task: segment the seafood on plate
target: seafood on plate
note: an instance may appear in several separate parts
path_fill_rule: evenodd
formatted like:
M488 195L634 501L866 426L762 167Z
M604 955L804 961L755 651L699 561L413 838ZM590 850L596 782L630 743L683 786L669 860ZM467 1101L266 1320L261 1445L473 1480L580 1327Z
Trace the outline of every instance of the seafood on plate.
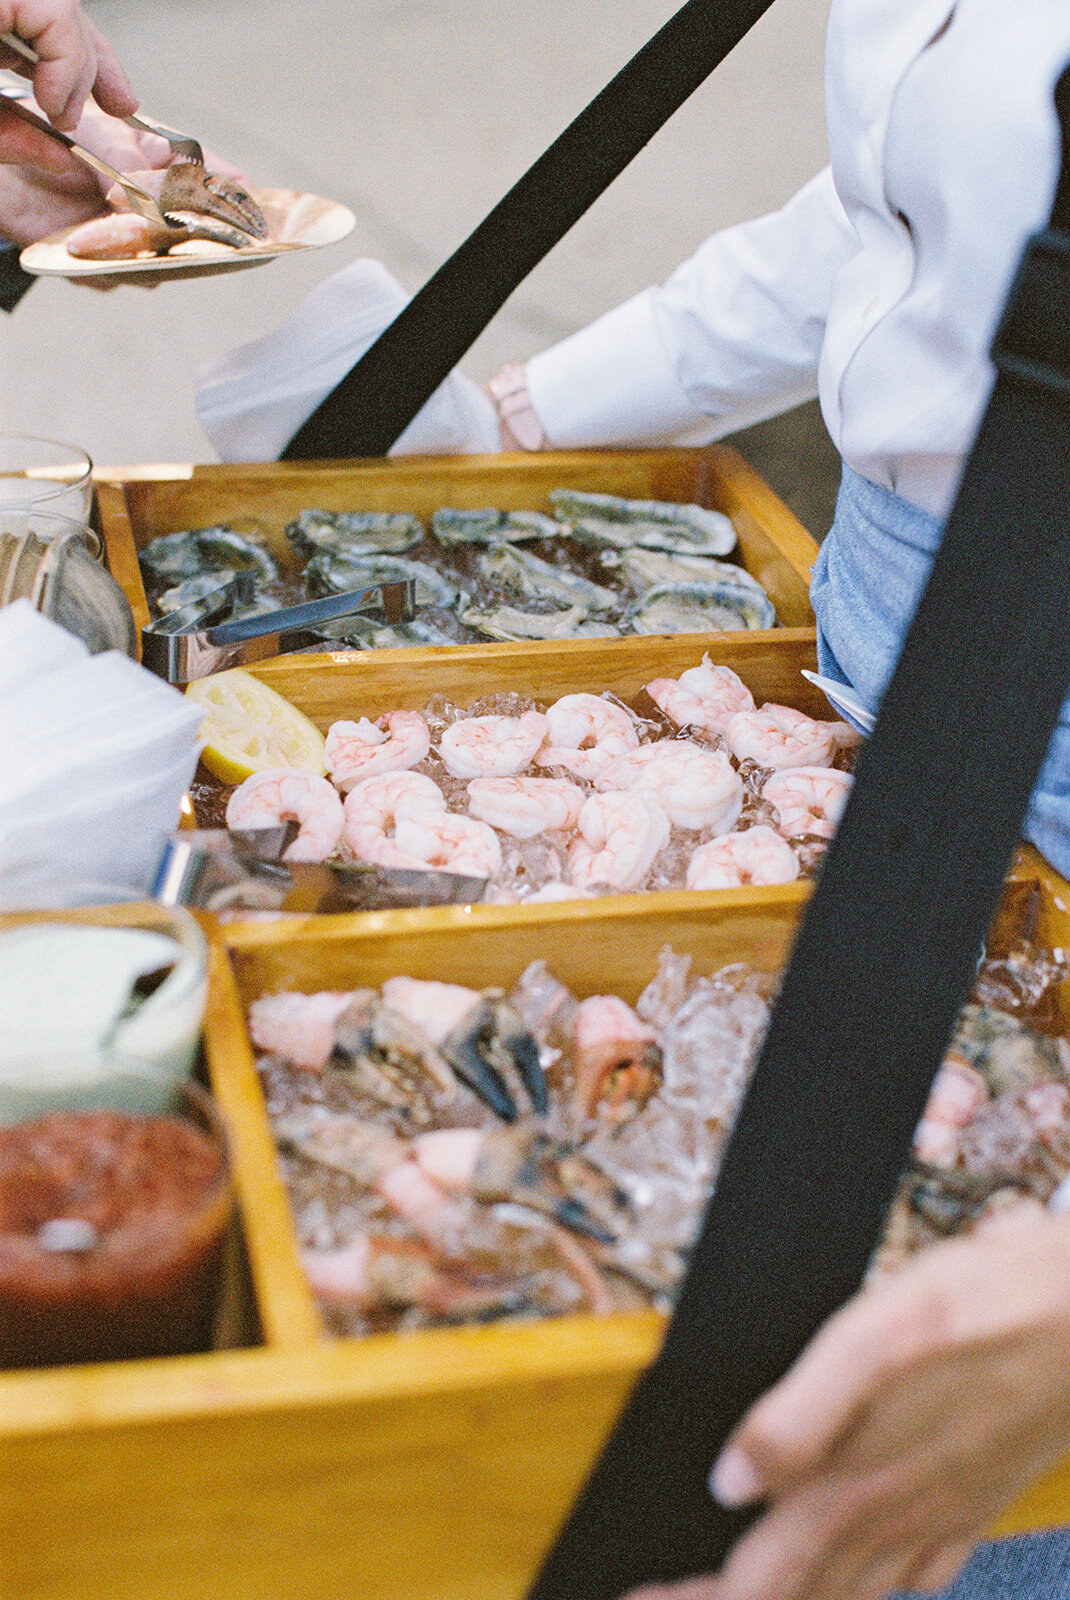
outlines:
M237 250L268 239L268 222L260 205L240 182L209 170L200 162L178 158L163 169L129 173L129 177L156 200L162 212L178 226L163 227L131 211L119 208L109 215L93 219L72 230L65 240L66 252L76 259L110 261L162 255L192 240L205 240Z
M778 978L738 962L700 975L689 957L665 948L647 986L634 1001L612 993L574 993L543 960L530 963L509 990L473 990L398 975L376 990L264 996L251 1006L250 1027L306 1273L330 1329L341 1334L454 1321L671 1305L768 1023ZM1032 1016L1001 1012L986 1001L986 964L934 1083L885 1231L869 1265L873 1276L896 1270L911 1253L950 1233L968 1233L1008 1207L1040 1212L1070 1173L1070 1056L1065 1042L1039 1029ZM539 1107L520 1090L515 1059L506 1070L518 1097L511 1121L462 1081L451 1086L441 1038L447 1020L469 1034L483 1013L499 1040L522 1037L544 1075ZM352 1064L353 1052L366 1053L377 1014L388 1041L402 1013L408 1023L389 1091ZM1016 1065L987 1077L965 1057L983 1062L1010 1053ZM1065 980L1066 958L1043 984Z

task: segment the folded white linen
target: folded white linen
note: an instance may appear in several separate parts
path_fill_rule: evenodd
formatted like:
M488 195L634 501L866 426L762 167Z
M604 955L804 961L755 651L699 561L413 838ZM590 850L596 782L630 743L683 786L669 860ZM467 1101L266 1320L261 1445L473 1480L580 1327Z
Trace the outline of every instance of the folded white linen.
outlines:
M75 635L50 623L25 597L0 607L0 697L6 698L52 671L71 666L89 657L88 646Z
M240 347L207 367L199 376L194 404L203 430L224 462L277 460L291 438L410 299L382 263L362 257L314 289L276 331ZM437 389L388 453L392 454L449 454L494 453L501 448L496 406L475 382L454 370Z
M160 836L178 827L181 804L197 766L203 708L117 651L90 655L80 640L35 611L29 618L14 605L0 610L0 753L0 897L25 898L35 885L46 887L59 877L147 888L159 854Z

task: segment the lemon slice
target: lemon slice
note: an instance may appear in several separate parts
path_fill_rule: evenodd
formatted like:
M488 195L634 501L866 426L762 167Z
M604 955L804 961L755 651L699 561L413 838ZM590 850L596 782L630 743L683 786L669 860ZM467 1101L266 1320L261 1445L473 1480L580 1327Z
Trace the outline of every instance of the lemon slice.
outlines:
M244 669L236 668L190 682L185 694L206 709L200 733L206 742L200 760L215 776L228 783L239 783L257 771L277 767L289 767L324 775L324 735L292 703Z

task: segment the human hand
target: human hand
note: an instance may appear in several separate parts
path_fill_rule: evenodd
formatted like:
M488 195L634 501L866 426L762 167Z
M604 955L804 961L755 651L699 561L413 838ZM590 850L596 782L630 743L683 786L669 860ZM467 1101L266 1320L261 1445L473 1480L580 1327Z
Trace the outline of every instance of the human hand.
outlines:
M23 246L107 211L106 191L109 182L48 137L36 134L60 157L47 168L35 161L29 164L0 163L0 235ZM76 139L119 171L153 170L167 166L171 158L171 147L164 138L135 130L90 102L75 130Z
M24 40L39 57L32 69L22 55L0 44L0 68L11 68L32 79L34 97L44 114L59 128L70 133L76 128L91 93L103 110L120 119L136 111L138 101L109 43L85 16L77 0L0 0L0 33L9 32ZM5 112L0 98L0 162L43 166L48 171L62 171L65 153L57 143Z
M1038 1474L1070 1450L1070 1220L1024 1207L990 1222L972 1238L941 1243L918 1255L898 1274L859 1294L826 1323L784 1378L756 1402L728 1440L714 1471L719 1500L738 1506L766 1500L765 1511L731 1550L720 1574L633 1592L630 1600L876 1600L901 1587L929 1592L953 1579L991 1522Z

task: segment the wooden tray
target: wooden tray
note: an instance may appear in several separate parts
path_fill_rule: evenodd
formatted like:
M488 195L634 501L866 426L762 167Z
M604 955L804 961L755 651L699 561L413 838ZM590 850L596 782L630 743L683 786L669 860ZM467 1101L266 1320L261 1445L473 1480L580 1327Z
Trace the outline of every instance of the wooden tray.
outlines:
M502 454L493 456L408 457L343 464L284 464L157 467L151 475L123 476L122 469L98 474L98 501L109 566L131 602L139 628L149 619L136 552L159 534L223 523L244 531L259 530L284 570L294 569L294 554L284 535L285 526L303 509L409 511L426 518L442 506L550 510L549 491L559 485L626 496L702 504L729 515L738 533L740 562L763 585L774 604L782 628L812 627L807 583L818 545L782 502L733 449L719 445L700 450L593 451Z
M829 719L835 716L824 696L800 673L816 667L815 633L810 628L568 641L555 643L491 644L281 656L254 664L248 669L304 712L324 732L336 719L374 718L392 708L424 709L434 695L443 695L462 708L499 691L523 694L543 705L573 691L611 692L629 704L634 701L645 683L658 676L674 676L699 663L708 649L712 660L736 670L760 705L767 700L791 705L817 718ZM660 901L662 893L653 891L639 897L643 903ZM434 910L414 913L438 927ZM718 904L715 890L702 895L707 904Z
M600 1319L574 1315L526 1326L453 1329L325 1342L301 1274L244 1022L244 1003L272 990L374 981L397 972L479 983L506 981L538 954L580 992L613 988L634 999L665 943L692 954L698 971L740 957L771 966L785 954L807 891L791 887L701 896L635 896L569 906L491 907L437 914L434 927L423 913L228 928L214 946L206 1043L211 1083L231 1122L252 1286L264 1331L260 1347L179 1358L0 1377L0 1500L6 1511L5 1600L185 1600L204 1593L232 1600L476 1600L519 1600L639 1370L656 1352L663 1324L654 1312ZM1068 1520L1070 1464L1035 1485L999 1523L999 1532L1019 1532ZM1046 886L1039 935L1053 944L1070 944L1070 888L1029 851L1018 868Z

